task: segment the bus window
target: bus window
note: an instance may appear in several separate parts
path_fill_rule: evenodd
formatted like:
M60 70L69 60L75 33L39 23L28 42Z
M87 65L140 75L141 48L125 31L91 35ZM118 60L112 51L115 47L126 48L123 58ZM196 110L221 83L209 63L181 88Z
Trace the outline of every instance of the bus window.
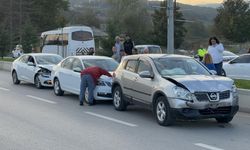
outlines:
M84 41L93 40L93 37L91 32L83 31L74 31L76 32L72 32L72 40L79 41Z

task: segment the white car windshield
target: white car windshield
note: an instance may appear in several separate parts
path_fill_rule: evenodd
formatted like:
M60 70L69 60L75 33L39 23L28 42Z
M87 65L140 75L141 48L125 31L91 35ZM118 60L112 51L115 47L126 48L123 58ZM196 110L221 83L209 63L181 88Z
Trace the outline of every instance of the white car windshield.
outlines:
M162 58L158 58L154 59L154 62L159 73L163 76L167 76L182 75L210 75L210 73L205 67L195 60L191 58L186 58L168 57L160 57Z
M58 64L63 58L61 56L51 55L42 55L40 56L35 56L35 58L37 62L37 64L43 65L52 64Z
M84 59L83 61L82 59L83 65L84 63L85 68L95 66L101 67L103 69L109 71L113 71L118 67L118 63L115 60L111 59Z

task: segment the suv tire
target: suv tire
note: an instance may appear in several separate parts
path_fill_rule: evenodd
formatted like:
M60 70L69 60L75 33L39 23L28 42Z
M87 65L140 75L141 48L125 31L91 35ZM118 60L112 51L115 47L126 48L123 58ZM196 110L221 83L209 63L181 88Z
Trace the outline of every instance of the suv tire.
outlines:
M230 123L228 122L232 121L233 117L223 117L221 118L215 118L218 123Z
M163 126L167 126L172 125L175 121L175 120L172 114L171 113L170 106L168 102L164 96L161 96L157 98L154 104L154 114L158 123Z
M126 102L123 98L123 94L120 86L116 86L113 91L113 104L116 110L121 111L122 111L126 110L127 106Z

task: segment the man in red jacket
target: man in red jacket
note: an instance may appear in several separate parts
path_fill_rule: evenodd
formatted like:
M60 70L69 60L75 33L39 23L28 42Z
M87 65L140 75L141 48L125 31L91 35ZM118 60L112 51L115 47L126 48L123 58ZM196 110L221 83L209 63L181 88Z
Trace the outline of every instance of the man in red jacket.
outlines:
M85 93L87 86L88 88L88 103L89 105L93 105L93 102L94 96L93 92L100 76L105 75L111 77L113 76L108 72L100 67L95 66L93 67L89 67L81 71L81 78L80 93L79 100L80 98L80 103L81 107L83 105L83 101L87 101L85 99Z

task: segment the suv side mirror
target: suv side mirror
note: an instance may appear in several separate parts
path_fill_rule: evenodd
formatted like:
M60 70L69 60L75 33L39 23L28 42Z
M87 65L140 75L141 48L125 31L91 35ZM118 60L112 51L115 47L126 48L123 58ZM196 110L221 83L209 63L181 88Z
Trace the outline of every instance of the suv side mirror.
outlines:
M36 65L32 62L27 62L27 65L30 66L34 66Z
M74 68L73 69L74 72L79 72L79 73L83 70L79 67L76 67Z
M155 76L148 71L143 71L139 73L139 76L142 78L149 78L153 79L154 77Z

